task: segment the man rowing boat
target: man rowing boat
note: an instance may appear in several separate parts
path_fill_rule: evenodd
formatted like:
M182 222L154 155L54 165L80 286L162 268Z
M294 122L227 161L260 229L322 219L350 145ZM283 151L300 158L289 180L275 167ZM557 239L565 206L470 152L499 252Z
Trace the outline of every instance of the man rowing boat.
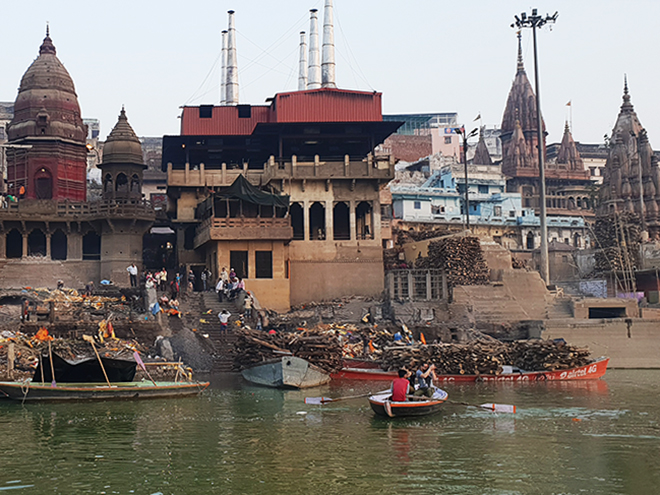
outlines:
M434 393L433 380L437 380L437 377L435 373L435 364L429 365L428 363L424 363L416 372L416 378L418 387L413 396L421 396L432 397Z

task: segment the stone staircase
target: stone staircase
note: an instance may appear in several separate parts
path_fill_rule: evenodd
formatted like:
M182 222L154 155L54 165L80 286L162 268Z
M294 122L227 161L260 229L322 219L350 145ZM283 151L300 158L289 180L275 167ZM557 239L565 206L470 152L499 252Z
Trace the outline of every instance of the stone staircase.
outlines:
M568 319L573 318L573 303L571 297L555 297L554 301L548 304L546 310L546 319Z
M234 302L225 300L220 304L216 292L203 292L199 294L199 310L197 314L201 315L198 322L198 331L204 334L208 334L211 342L215 349L213 372L229 372L233 370L233 356L230 352L238 338L234 331L235 325L232 323L238 319L239 311ZM232 315L230 319L226 333L221 332L218 315L224 308ZM211 314L204 314L210 310ZM199 322L201 318L206 322Z

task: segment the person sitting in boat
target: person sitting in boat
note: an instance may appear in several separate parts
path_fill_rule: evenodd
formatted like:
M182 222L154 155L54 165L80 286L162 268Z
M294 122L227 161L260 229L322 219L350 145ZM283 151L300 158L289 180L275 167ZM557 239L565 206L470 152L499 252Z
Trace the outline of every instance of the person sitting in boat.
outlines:
M429 365L428 363L424 363L416 372L416 376L418 387L413 396L421 396L432 397L434 393L433 380L437 380L437 377L435 373L435 364Z
M391 400L393 402L402 402L407 400L407 396L412 390L408 378L411 374L408 370L404 369L399 369L398 374L398 378L393 380L391 389L392 393Z

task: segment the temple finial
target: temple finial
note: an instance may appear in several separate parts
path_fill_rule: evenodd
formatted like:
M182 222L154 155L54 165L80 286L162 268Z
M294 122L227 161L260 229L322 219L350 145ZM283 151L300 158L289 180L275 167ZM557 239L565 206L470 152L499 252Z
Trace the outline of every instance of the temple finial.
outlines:
M46 33L46 37L49 37L49 23L47 20Z
M564 133L569 133L570 131L570 129L569 124L567 119L565 122L565 126Z
M518 44L517 70L519 72L524 72L524 68L522 52L522 33L520 29L518 32L517 30Z
M624 74L624 89L623 102L624 102L622 107L628 108L632 108L632 106L630 102L630 97L627 80L627 74Z

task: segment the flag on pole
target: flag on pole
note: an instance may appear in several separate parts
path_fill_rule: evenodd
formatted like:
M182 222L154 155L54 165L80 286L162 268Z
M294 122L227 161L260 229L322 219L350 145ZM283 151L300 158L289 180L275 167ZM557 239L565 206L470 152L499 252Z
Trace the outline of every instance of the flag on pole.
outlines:
M572 106L572 100L568 100L570 101L566 103L566 106Z
M476 121L481 119L481 115L479 112L478 116L472 121Z

